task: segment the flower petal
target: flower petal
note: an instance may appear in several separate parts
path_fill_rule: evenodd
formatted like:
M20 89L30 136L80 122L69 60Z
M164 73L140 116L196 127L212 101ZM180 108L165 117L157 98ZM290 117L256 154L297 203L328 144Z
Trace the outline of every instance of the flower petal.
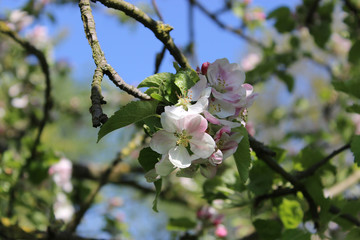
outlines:
M192 87L190 88L188 92L188 96L187 96L190 101L197 101L201 96L203 91L206 89L207 85L207 81L205 76L201 75L199 75L200 80Z
M190 140L190 148L192 152L200 158L207 158L211 156L211 155L215 150L215 145L216 145L214 140L209 134L205 133L197 133L191 136L193 137Z
M191 164L191 160L192 160L186 148L180 145L181 146L177 146L174 148L170 149L169 154L169 159L171 163L175 166L179 168L185 168L190 166Z
M175 146L176 146L176 143L177 139L174 135L173 133L170 133L164 130L160 130L154 134L150 142L150 148L155 151L161 154L167 154L169 150Z
M205 131L207 128L208 124L206 119L200 115L198 114L190 114L184 118L184 128L188 134L192 135L194 133L198 133L205 132Z

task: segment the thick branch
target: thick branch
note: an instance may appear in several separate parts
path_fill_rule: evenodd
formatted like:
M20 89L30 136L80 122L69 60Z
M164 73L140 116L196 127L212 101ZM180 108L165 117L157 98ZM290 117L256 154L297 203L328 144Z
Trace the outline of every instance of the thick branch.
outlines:
M195 0L189 0L192 4L196 5L204 14L214 21L214 23L218 25L219 27L223 29L231 32L237 35L245 40L251 44L261 48L262 48L266 47L260 42L249 36L248 36L240 29L229 26L225 24L219 20L216 14L213 14L209 11L202 5L197 1Z
M100 68L96 68L93 77L93 79L91 87L91 97L92 104L89 110L92 115L92 119L93 127L98 127L105 123L108 119L107 115L103 113L101 105L106 103L103 99L103 97L101 91L101 84L103 77L103 72Z
M303 194L309 205L309 209L312 217L314 221L315 226L318 230L319 226L318 219L319 221L319 215L317 210L317 206L315 202L303 184L299 182L296 178L284 170L272 157L269 153L269 151L264 145L253 138L253 137L249 136L250 145L253 150L259 158L265 162L270 168L281 175L281 176L292 184L296 190L300 191Z
M341 152L350 148L350 144L347 144L334 151L329 155L320 161L316 163L307 169L295 175L297 179L302 179L308 177L312 175L321 167L327 163L334 157Z
M152 31L155 35L166 47L174 58L180 65L180 66L184 68L186 67L191 68L191 67L186 58L177 47L174 42L169 33L173 29L170 25L160 22L156 21L149 16L144 12L135 6L125 1L121 0L97 0L107 7L112 8L119 10L123 12L127 15L133 18L139 22Z
M80 0L79 3L80 10L86 36L91 47L94 61L99 72L100 70L110 78L116 86L133 96L143 100L149 100L150 97L133 86L126 83L112 67L108 64L103 52L100 46L96 33L95 24L90 6L89 0Z

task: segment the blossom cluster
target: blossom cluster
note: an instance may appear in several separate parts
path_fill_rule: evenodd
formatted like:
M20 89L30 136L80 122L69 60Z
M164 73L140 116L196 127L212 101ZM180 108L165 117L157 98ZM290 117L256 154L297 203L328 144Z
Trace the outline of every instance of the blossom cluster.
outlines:
M155 166L154 170L157 177L166 176L172 172L175 168L180 168L183 172L187 169L193 171L194 167L200 166L201 173L207 177L212 177L216 174L217 167L225 159L230 156L236 151L237 147L243 136L234 130L242 125L245 126L247 109L253 102L257 95L253 91L253 87L249 84L244 83L245 79L245 75L237 63L230 64L228 60L224 59L219 59L212 63L205 62L198 71L199 81L192 87L188 91L186 96L180 96L176 105L165 107L165 111L161 115L162 130L157 131L153 136L150 143L151 149L162 155L161 159Z

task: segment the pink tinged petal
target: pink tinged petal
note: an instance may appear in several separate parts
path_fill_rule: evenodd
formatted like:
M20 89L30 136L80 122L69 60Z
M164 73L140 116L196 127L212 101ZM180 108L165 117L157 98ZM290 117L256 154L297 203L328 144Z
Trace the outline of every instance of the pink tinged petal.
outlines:
M212 154L209 158L209 162L213 165L215 166L221 164L223 160L223 152L222 154L221 150L218 149L217 151Z
M215 117L207 111L204 111L204 115L205 117L210 123L218 125L220 124L220 120Z
M207 178L208 178L212 179L211 178L215 177L217 170L217 166L214 166L209 163L208 163L204 165L200 165L200 171L203 176Z
M181 146L177 146L174 148L170 149L169 154L169 159L171 163L175 166L179 168L185 168L190 166L191 164L192 159L189 154L186 148L180 145Z
M198 114L203 113L203 111L207 109L208 105L208 99L206 98L200 98L196 103L196 104L188 106L188 112L192 114Z
M235 128L238 127L242 125L242 123L229 121L225 120L219 120L221 125L227 126L231 128Z
M210 103L209 110L212 114L216 115L220 118L225 118L230 116L234 116L236 108L231 104L216 99Z
M221 150L222 150L223 156L224 161L226 159L235 153L238 147L238 143L234 141L230 141L225 144L224 145Z
M215 141L216 141L220 140L223 134L226 133L230 133L231 130L229 126L225 126L223 127L219 130L217 131L214 137Z
M247 84L242 84L242 86L246 91L246 96L248 96L253 92L253 88L252 85L245 83Z
M156 152L160 153L161 154L167 154L170 149L176 146L176 143L177 139L174 135L173 133L170 133L164 130L160 130L154 134L150 142L150 148Z
M155 165L155 169L157 174L161 176L166 176L168 175L175 169L174 166L169 160L168 154L164 155L163 155L161 160L157 163Z
M184 128L188 134L192 135L192 133L198 133L205 132L207 128L208 124L205 118L198 114L193 114L186 116L184 119Z
M218 226L217 224L215 231L215 235L220 238L224 238L226 237L228 233L227 234L227 230L225 226L221 224L219 224Z
M215 150L215 146L216 146L215 142L211 136L209 134L205 133L198 133L191 136L193 137L190 140L190 148L193 153L200 158L207 158L211 156L211 155Z
M180 106L168 106L166 107L165 108L165 113L164 111L161 115L161 122L163 129L169 132L173 132L171 133L177 132L182 130L180 126L181 122L181 119L188 113Z
M200 80L191 88L190 88L188 92L188 96L187 96L190 101L197 101L200 97L203 91L206 89L207 85L207 81L205 76L201 75L199 75Z

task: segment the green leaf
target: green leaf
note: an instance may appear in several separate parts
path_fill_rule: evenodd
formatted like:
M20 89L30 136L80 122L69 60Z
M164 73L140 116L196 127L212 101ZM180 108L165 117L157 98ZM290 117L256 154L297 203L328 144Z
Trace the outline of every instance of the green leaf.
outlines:
M281 232L282 228L281 222L274 220L268 220L258 219L253 223L254 227L255 225L256 231L260 237L260 239L267 240L272 240L277 239L281 236Z
M360 114L360 104L353 104L353 105L346 108L346 111L352 113L356 113Z
M167 229L173 231L184 231L195 228L196 226L196 222L186 217L181 217L179 218L170 218L169 222L167 226Z
M337 91L341 91L358 98L359 100L360 98L360 91L357 89L360 89L360 79L349 79L346 81L333 81L332 83L334 87Z
M258 161L255 161L249 175L250 181L248 185L248 189L256 195L260 195L268 193L271 189L273 182L274 172L267 166L263 163Z
M300 223L302 222L304 214L300 204L298 201L294 200L288 200L285 197L279 207L278 213L281 220L285 228L289 229L293 229L297 228Z
M360 40L358 40L355 42L354 43L349 51L348 58L349 62L351 62L353 64L357 64L359 62L360 58Z
M314 163L319 161L323 159L324 156L319 148L316 148L311 145L309 145L304 148L301 151L297 156L295 159L295 161L300 163L303 168L305 169L313 165Z
M331 27L330 22L323 22L318 25L312 26L311 26L309 30L314 39L315 42L319 47L324 48L331 35Z
M138 86L138 88L147 87L158 87L164 83L162 82L165 82L172 78L174 74L167 72L163 72L165 73L158 73L154 75L148 77L143 80Z
M282 80L285 83L289 92L292 92L294 87L294 77L291 75L285 72L281 72L283 71L279 72L278 71L277 75L281 81Z
M356 240L360 239L360 229L356 227L356 228L354 227L347 235L345 238L345 240Z
M267 18L269 19L274 18L276 19L274 27L281 33L290 32L295 28L295 22L290 10L288 7L280 7L269 13L269 14Z
M177 72L175 76L175 84L180 90L183 96L187 96L188 91L191 87L195 85L195 84L199 79L198 75L197 74L193 69L187 69L189 68L185 69L182 69Z
M145 148L144 148L140 151L138 160L143 169L147 172L154 168L155 164L157 163L159 158L160 158L160 154L154 151L149 147Z
M310 240L311 238L311 234L300 229L288 229L284 231L281 237L281 240Z
M359 167L360 165L360 135L355 135L352 140L351 143L351 151L352 151L354 155L354 158L355 164L356 162Z
M154 151L149 147L145 148L144 148L140 151L138 160L143 169L147 172L153 169L154 169L155 165L160 157L160 156L161 155ZM156 193L155 198L153 202L153 207L152 209L156 212L158 212L157 205L158 199L160 195L161 191L162 183L162 179L160 179L154 182Z
M236 151L234 154L234 157L235 161L242 183L246 182L249 176L249 170L251 163L250 151L250 147L248 138L248 134L244 126L241 127L234 130L235 131L242 133L243 137L243 138L240 142Z
M154 182L155 188L156 193L155 198L153 202L153 206L152 209L156 212L158 212L157 205L158 201L161 191L162 183L162 179L160 179Z
M98 134L98 138L97 143L103 137L109 133L115 130L145 119L152 116L156 116L156 109L159 102L152 100L154 101L134 101L122 107L119 111L115 112L101 128Z

